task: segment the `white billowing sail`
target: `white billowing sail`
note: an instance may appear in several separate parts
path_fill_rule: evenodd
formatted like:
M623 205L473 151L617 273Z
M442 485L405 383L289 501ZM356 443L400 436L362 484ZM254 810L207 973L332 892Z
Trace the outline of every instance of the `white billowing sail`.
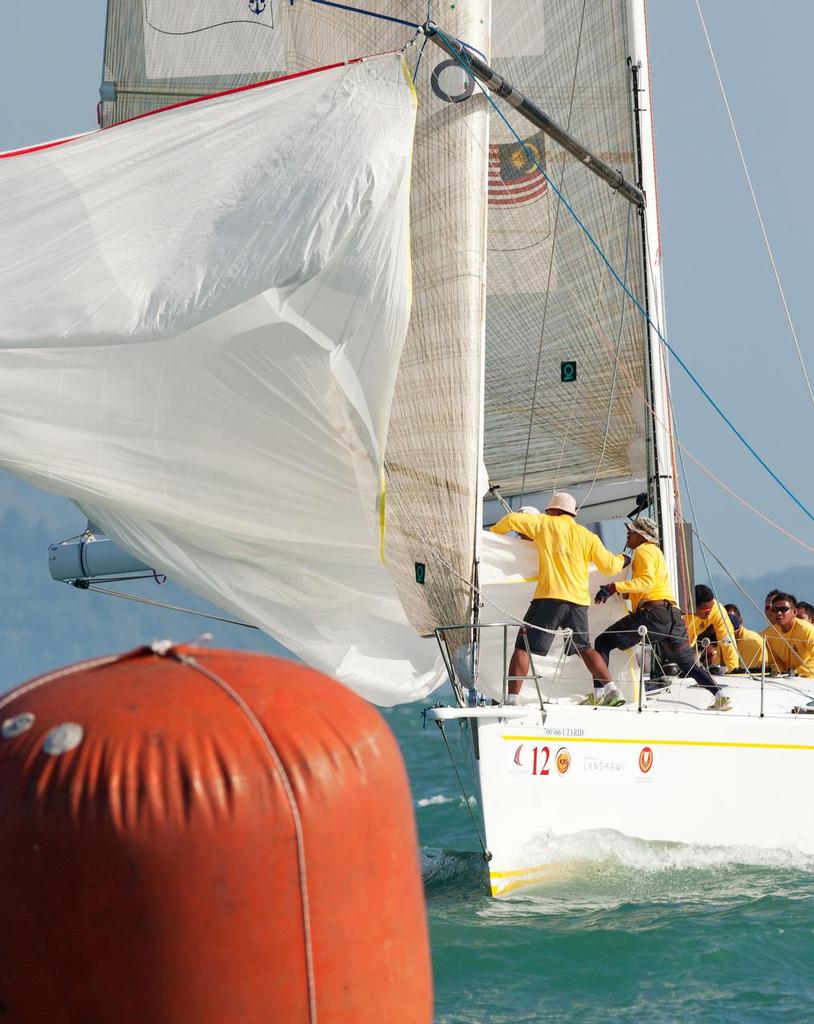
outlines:
M486 218L487 114L485 101L447 55L427 42L420 60L421 40L415 40L415 26L427 20L427 0L356 0L351 4L327 4L310 0L229 0L188 4L157 0L109 0L101 123L108 125L189 96L235 88L254 80L293 73L375 53L402 49L414 40L406 55L415 76L419 106L411 175L412 314L396 384L385 453L385 483L382 515L385 561L413 628L426 635L441 623L470 621L473 602L473 568L478 542L481 497L479 484L485 304L484 270ZM488 49L490 0L470 0L435 11L445 30L484 50Z
M416 101L402 57L391 55L159 113L64 144L0 160L0 238L7 257L0 272L0 463L33 483L71 498L114 539L179 582L272 633L295 652L382 704L420 697L439 683L435 645L411 630L380 556L379 502L383 455L394 385L410 311L409 176Z

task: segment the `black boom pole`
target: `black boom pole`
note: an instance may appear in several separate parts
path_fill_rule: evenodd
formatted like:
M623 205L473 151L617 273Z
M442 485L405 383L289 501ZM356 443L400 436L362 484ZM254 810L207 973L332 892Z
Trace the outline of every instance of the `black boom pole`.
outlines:
M458 41L445 35L433 23L429 22L422 27L426 36L449 55L455 58L493 93L503 99L534 125L551 137L595 174L601 178L633 204L641 208L645 207L645 195L639 188L627 181L621 173L593 154L488 65Z

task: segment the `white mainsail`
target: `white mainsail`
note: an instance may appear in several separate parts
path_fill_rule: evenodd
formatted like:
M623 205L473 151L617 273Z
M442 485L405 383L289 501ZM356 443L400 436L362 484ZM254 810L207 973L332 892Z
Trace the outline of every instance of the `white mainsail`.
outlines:
M492 114L491 150L497 178L490 190L485 459L492 482L500 484L503 496L524 495L532 505L554 489L570 489L594 508L588 518L605 519L604 500L627 501L615 514L632 509L635 495L647 490L650 467L645 412L640 393L647 391L647 327L582 232L498 114ZM632 83L628 59L632 54L626 0L559 0L555 3L531 4L524 0L496 3L491 64L543 107L548 115L629 181L638 181ZM569 201L641 304L646 306L642 254L642 223L635 207L511 110L507 118Z

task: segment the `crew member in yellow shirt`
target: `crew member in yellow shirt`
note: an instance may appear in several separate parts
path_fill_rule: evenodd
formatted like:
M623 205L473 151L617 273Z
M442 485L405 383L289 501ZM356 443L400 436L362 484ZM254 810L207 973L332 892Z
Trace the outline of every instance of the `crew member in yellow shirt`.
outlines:
M814 625L796 617L796 598L789 594L780 592L774 595L772 606L772 617L774 623L761 633L766 639L768 657L773 670L777 674L793 673L803 677L814 677Z
M534 628L519 631L509 667L509 704L517 704L524 677L528 675L529 665L523 634L527 636L529 648L534 654L547 655L557 629L571 628L572 635L568 654L579 653L595 680L600 692L600 702L612 707L623 703L619 690L612 684L607 665L590 645L587 610L590 604L588 564L592 562L601 571L610 577L619 573L631 562L629 556L609 552L602 544L598 536L576 522L576 501L571 494L561 492L553 494L543 514L509 513L492 527L492 531L501 534L514 531L530 539L536 547L539 564L538 584L524 621Z
M713 591L707 586L700 584L695 586L695 613L686 616L686 620L689 643L697 648L699 640L705 638L716 643L719 663L713 666L712 674L721 674L738 671L740 664L732 626L727 613L723 606L715 599Z
M596 652L608 666L610 652L615 649L626 650L640 642L638 628L643 625L647 628L649 641L656 643L678 667L682 675L691 677L715 697L708 710L725 711L731 709L731 703L705 668L696 662L695 653L688 640L684 621L671 588L666 562L658 543L658 526L651 518L641 516L628 522L626 546L633 550L630 580L607 584L600 588L595 599L597 603L603 603L614 593L630 597L633 612L611 624L595 641Z
M731 603L724 606L729 616L733 629L741 666L737 671L761 671L763 656L763 639L760 634L743 626L743 620L739 607Z

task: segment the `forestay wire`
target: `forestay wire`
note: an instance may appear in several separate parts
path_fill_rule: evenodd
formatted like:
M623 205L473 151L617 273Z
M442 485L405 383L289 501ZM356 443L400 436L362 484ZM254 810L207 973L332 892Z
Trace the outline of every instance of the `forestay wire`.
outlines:
M798 339L796 330L787 301L766 229L746 161L716 58L700 5L700 0L695 0L697 10L701 25L729 121L766 249L799 361L812 405L814 405L814 394Z
M466 44L460 40L455 41L465 49L463 56L439 27L433 25L433 30L446 42L462 67L476 83L488 102L523 149L528 158L539 171L607 267L614 279L671 355L719 416L755 459L810 520L814 521L814 515L759 454L720 406L668 340L636 297L626 285L602 248L561 191L557 187L537 157L515 130L487 89L475 76L465 56Z

